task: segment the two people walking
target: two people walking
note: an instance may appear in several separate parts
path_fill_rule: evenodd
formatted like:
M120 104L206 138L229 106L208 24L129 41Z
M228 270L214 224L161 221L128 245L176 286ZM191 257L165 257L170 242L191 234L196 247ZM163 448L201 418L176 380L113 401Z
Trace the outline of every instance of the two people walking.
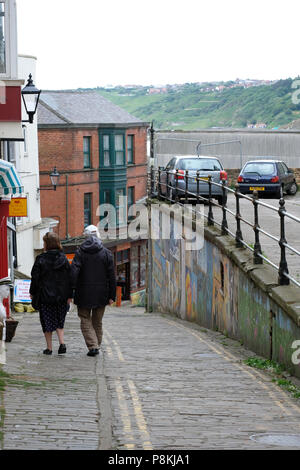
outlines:
M58 354L66 354L66 346L64 342L64 325L66 316L73 298L78 310L81 325L81 329L88 351L87 356L96 356L99 352L103 334L102 321L106 305L110 305L115 301L116 293L116 282L112 253L103 246L97 227L89 225L84 232L86 238L77 251L71 265L64 254L57 234L48 232L44 237L44 252L36 258L31 274L32 278L30 288L30 294L32 298L32 304L35 309L39 310L42 329L45 336L47 348L42 352L47 355L52 355L52 335L55 330L60 344Z

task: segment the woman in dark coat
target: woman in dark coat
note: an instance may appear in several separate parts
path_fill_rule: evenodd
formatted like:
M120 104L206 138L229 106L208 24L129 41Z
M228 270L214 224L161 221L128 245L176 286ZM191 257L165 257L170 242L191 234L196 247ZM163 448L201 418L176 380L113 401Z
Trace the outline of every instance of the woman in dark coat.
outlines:
M52 333L56 330L60 344L58 354L62 354L66 352L66 346L64 343L64 327L65 319L72 297L72 292L70 278L70 265L62 250L62 247L58 235L49 231L43 238L44 242L44 252L37 257L31 272L31 278L30 292L33 307L39 310L42 329L46 340L47 348L42 352L47 355L52 355Z

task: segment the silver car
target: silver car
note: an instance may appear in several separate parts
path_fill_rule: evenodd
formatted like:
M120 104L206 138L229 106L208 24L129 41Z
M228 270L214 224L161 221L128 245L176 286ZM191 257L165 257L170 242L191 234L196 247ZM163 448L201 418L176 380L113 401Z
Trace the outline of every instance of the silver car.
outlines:
M199 156L190 155L186 156L176 156L171 159L165 168L161 171L160 178L160 190L162 195L167 197L172 200L175 200L176 196L176 172L178 169L177 194L178 198L185 198L186 182L186 170L188 170L188 192L193 193L197 196L197 171L199 171L199 177L206 180L211 174L212 180L210 181L221 184L223 179L225 179L227 185L227 174L218 158L207 156ZM213 198L217 199L219 204L223 204L223 198L222 187L212 184L211 187L211 193ZM204 181L199 181L199 196L207 197L209 193L209 185ZM226 204L227 194L224 200L224 204ZM188 198L191 199L193 198L189 193Z

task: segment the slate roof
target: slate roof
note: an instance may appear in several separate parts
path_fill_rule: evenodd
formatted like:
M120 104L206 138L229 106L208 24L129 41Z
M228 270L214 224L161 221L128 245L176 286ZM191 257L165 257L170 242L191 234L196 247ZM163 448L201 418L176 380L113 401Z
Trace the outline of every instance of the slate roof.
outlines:
M38 125L81 125L101 125L105 124L124 125L128 124L147 125L149 124L142 121L108 100L95 91L74 91L69 90L65 91L43 91L41 94L38 109Z

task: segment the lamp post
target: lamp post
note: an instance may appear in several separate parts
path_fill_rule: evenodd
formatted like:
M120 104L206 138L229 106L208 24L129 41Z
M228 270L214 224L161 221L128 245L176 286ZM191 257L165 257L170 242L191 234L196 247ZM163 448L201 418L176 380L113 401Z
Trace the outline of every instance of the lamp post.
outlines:
M60 173L57 170L55 166L53 170L50 174L50 176L52 187L52 188L43 187L37 188L38 193L41 190L52 190L56 191L56 187L58 186L60 177Z
M28 120L24 120L21 122L27 122L32 124L33 123L33 119L36 112L40 96L41 90L37 89L34 84L32 79L32 75L30 73L28 81L26 85L22 90L22 92L21 92L24 105L29 118Z
M51 182L53 186L54 191L56 191L56 186L58 185L59 181L60 175L55 166L54 169L52 173L50 175Z

